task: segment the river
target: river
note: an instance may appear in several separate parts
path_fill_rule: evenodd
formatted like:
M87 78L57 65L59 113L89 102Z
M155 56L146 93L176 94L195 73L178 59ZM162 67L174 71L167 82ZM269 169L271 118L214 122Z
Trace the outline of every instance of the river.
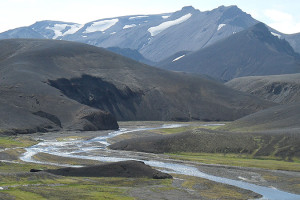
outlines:
M112 162L128 160L139 160L153 167L163 168L165 172L192 176L204 178L213 181L234 186L245 189L250 190L263 196L261 199L276 200L295 200L300 199L300 195L290 193L273 188L256 185L245 181L234 180L222 177L212 175L202 172L197 168L189 164L176 163L175 161L167 159L163 161L159 155L154 154L138 153L132 152L111 150L106 147L109 145L108 139L112 138L125 133L150 130L166 128L174 128L184 126L181 124L171 124L158 127L129 129L122 128L117 131L110 132L106 135L93 138L89 140L81 140L55 141L51 140L47 141L43 141L33 146L26 148L26 152L20 158L22 161L43 164L55 165L67 167L71 165L39 161L34 159L33 156L39 153L45 153L63 157L84 159L101 161L102 162ZM72 165L72 167L82 167L78 165L76 166ZM218 126L223 124L214 124ZM212 125L210 123L206 126Z

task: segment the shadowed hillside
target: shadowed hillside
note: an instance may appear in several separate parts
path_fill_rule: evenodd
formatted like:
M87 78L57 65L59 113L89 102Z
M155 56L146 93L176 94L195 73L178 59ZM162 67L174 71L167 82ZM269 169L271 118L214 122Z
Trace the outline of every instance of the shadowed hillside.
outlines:
M287 103L300 102L300 73L296 74L286 74L282 75L264 76L255 76L236 78L226 83L226 85L234 89L241 91L246 92L265 99L271 101L278 103L283 103L283 104Z
M20 39L0 40L0 68L1 78L0 97L1 117L0 126L2 131L18 129L28 133L48 129L65 129L94 130L112 128L117 128L116 123L110 113L119 120L233 120L270 106L274 104L252 96L230 89L216 82L201 77L166 71L151 67L126 58L97 47L73 42L46 40Z
M285 105L281 105L269 108L250 115L246 116L231 123L222 128L222 129L234 131L263 131L288 132L299 132L300 128L300 102Z
M151 136L124 140L113 144L109 146L111 149L118 150L137 151L155 153L176 153L183 152L224 154L224 156L228 153L240 155L247 155L252 157L267 156L274 156L282 159L291 160L293 157L300 158L300 149L299 145L300 139L299 135L297 131L288 133L284 132L273 133L271 134L259 132L253 133L229 132L201 129L196 129L176 134L166 135Z

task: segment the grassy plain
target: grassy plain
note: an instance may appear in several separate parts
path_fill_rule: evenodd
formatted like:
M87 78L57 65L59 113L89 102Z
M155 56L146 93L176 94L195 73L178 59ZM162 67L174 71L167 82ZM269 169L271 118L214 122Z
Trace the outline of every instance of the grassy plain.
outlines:
M169 199L180 197L184 198L209 199L251 199L260 197L255 193L230 186L213 182L205 179L179 175L173 175L175 179L171 180L158 180L143 178L112 178L66 177L53 175L45 173L29 173L29 169L50 169L59 168L56 166L35 164L31 163L19 163L18 156L24 152L24 148L33 145L38 142L29 136L0 137L0 143L3 151L0 152L0 156L9 155L13 163L0 162L0 191L0 199L104 199L116 199L120 200L135 199L156 199L160 198ZM223 153L180 152L167 154L173 159L193 161L201 163L229 165L247 167L254 167L270 169L279 169L295 171L300 171L300 161L296 159L291 162L283 161L274 156L256 158L251 154L233 154L229 152ZM208 126L208 127L193 123L192 125L178 128L162 129L155 130L138 133L139 137L153 134L166 136L183 132L195 131L200 134L197 130L205 128L209 131L213 131L218 126ZM41 153L36 155L36 158L42 161L59 162L62 158L58 156L53 156ZM70 164L97 164L94 162L84 162L79 159L66 159L65 161ZM82 138L77 136L66 136L60 135L59 141ZM278 179L278 177L265 174L266 180L271 180ZM135 137L137 133L133 133L133 135L127 134L129 138ZM295 190L299 187L295 186Z
M252 167L275 170L300 171L300 165L299 148L300 137L294 134L276 134L236 132L230 132L218 131L223 126L214 126L212 122L210 126L199 123L182 123L189 126L151 130L133 134L129 133L121 139L137 138L131 145L130 140L126 149L132 145L136 150L148 152L155 151L167 154L173 159L195 161L200 163L225 165L245 167ZM152 136L154 133L154 137L143 138L143 136Z
M266 169L277 170L296 171L300 172L300 160L295 160L292 162L284 161L279 158L273 157L251 157L251 155L228 154L212 153L195 153L183 152L181 153L167 154L173 159L192 161L208 164L216 164L233 166L246 167L253 167Z

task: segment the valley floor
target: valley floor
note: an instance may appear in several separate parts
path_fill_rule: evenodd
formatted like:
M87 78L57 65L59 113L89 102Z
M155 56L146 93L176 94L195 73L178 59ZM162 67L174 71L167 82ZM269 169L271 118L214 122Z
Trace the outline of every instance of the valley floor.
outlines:
M0 199L123 199L250 199L259 198L261 195L248 190L198 177L174 173L170 172L174 178L173 180L158 180L142 178L100 178L78 177L66 177L53 175L46 173L28 173L31 168L41 169L60 168L56 165L89 165L102 163L102 160L90 159L85 159L85 152L79 152L77 157L65 157L44 152L37 153L32 157L37 163L24 162L20 158L26 150L25 148L43 141L64 142L70 142L78 140L87 141L100 136L105 136L112 131L97 132L67 132L49 133L4 137L0 137L0 144L2 148L0 152ZM273 188L292 193L299 194L300 188L300 165L298 161L291 162L274 160L270 158L256 160L250 157L239 157L232 154L213 154L187 153L157 154L123 151L103 150L99 144L99 150L93 150L93 156L99 156L109 158L129 158L142 160L146 163L154 160L158 162L166 162L176 164L182 164L195 167L200 171L207 174L266 187ZM197 128L215 129L221 122L213 123L209 126L205 123L196 122L188 123L175 123L185 126L175 126L168 128L146 129L164 126L164 124L175 124L172 122L119 122L121 128L132 129L141 128L145 130L125 133L108 139L108 143L114 143L125 139L146 136L174 134ZM274 163L291 171L274 170Z

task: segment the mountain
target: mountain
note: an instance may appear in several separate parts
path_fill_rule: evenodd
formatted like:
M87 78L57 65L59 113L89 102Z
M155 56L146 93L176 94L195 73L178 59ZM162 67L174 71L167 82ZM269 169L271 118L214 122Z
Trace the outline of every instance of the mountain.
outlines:
M279 32L279 35L282 35L282 38L286 39L294 49L296 52L300 53L300 33L292 34L280 34Z
M300 102L300 74L288 74L268 76L256 76L244 77L236 78L224 84L234 89L252 94L265 99L271 101L278 103L286 104L287 103Z
M295 52L300 53L300 33L290 34L285 34L278 31L268 26L267 26L270 32L275 36L276 36L281 39L285 39L293 48Z
M77 31L82 27L82 25L74 23L55 21L46 20L44 21L36 22L36 23L30 26L26 27L22 27L6 31L0 34L0 39L19 38L26 38L45 39L62 39L62 37L70 34L74 34Z
M247 29L215 43L207 47L177 58L167 64L159 65L161 68L170 70L204 74L224 80L230 80L237 77L247 76L268 75L300 73L300 55L295 52L288 42L273 35L263 23L259 23Z
M126 57L142 63L150 65L154 65L154 63L147 59L136 50L131 49L127 48L111 47L107 47L109 48L105 48L108 50L115 53Z
M166 71L145 65L100 48L80 43L54 40L20 39L0 40L0 72L1 76L0 97L0 126L1 132L25 133L30 132L65 129L78 130L94 130L118 127L114 118L118 120L233 120L273 105L274 104L229 88L220 83L197 76L188 75L180 73Z
M27 27L10 30L0 34L0 39L15 38L39 38L65 40L81 42L105 48L112 47L127 48L139 51L145 58L154 62L160 61L180 51L194 51L210 45L217 41L249 27L257 23L257 21L234 5L227 7L222 6L211 11L202 12L189 6L175 12L153 15L140 15L117 17L97 20L84 24L79 24L67 22L49 21L41 21Z
M169 57L165 59L160 62L156 63L154 63L154 65L159 67L161 66L168 65L168 64L176 61L182 58L186 55L193 52L189 51L180 51L178 52L177 52Z

